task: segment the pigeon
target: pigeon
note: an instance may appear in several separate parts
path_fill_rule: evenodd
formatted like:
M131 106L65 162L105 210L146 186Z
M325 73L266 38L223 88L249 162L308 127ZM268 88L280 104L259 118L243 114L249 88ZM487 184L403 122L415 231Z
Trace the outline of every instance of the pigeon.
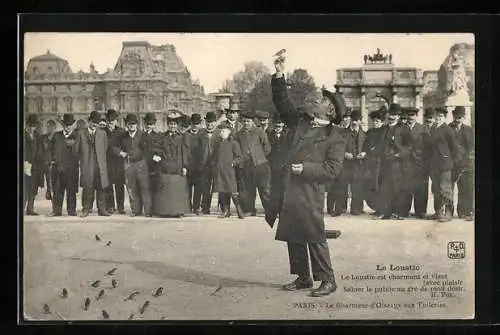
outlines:
M148 306L149 306L150 302L151 301L146 301L140 309L140 314L143 314Z
M94 282L90 285L95 288L99 287L100 283L100 280L98 280Z
M158 297L162 295L163 291L163 288L161 287L159 287L153 294L154 297Z
M88 296L85 300L84 305L84 310L87 311L89 306L91 302L90 298Z
M106 275L111 276L114 274L117 269L118 268L114 268L112 269L106 273Z
M132 300L136 297L135 296L139 294L141 292L136 291L132 293L129 296L124 299L124 301Z
M113 279L112 279L111 283L113 288L116 288L117 284L117 280Z
M111 245L111 241L108 241L105 246L110 246Z
M216 290L212 293L210 294L212 295L216 295L216 293L217 293L223 288L221 287L223 286L219 285Z
M128 320L133 320L134 316L134 314L131 314L128 318Z
M43 309L45 314L50 314L51 312L48 304L44 304Z
M63 298L63 299L67 298L68 294L68 293L66 288L63 288L61 294L61 298Z
M98 300L103 297L105 293L104 289L102 289L99 293L97 297L96 296L96 300Z
M282 58L280 57L283 57L286 52L286 49L281 49L281 50L274 54L274 56Z
M104 319L109 319L109 314L104 310L102 310L102 315Z
M96 233L95 237L96 241L101 241L101 239Z
M161 320L165 320L165 317L163 316L159 319Z

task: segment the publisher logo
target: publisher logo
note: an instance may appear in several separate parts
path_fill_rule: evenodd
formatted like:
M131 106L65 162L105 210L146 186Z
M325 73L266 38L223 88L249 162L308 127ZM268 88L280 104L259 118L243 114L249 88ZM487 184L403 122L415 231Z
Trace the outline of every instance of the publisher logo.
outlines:
M465 242L461 241L451 241L449 242L448 243L448 249L447 247L448 253L448 258L453 259L464 259L465 257Z

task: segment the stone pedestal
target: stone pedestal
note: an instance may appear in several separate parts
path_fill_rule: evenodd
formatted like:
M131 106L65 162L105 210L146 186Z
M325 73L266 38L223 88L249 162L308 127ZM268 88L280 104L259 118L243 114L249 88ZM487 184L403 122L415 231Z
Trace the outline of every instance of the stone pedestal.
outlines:
M465 111L466 111L465 115L464 124L471 125L471 113L473 102L471 102L468 93L464 91L457 94L450 95L445 102L445 106L448 111L447 122L451 122L453 119L452 111L454 110L456 106L461 106L465 107Z

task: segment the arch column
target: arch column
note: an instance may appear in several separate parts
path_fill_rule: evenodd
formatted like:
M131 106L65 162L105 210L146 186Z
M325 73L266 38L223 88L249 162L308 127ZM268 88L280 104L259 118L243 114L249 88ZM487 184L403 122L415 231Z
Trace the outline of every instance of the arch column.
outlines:
M361 95L361 115L362 117L361 126L363 130L367 131L368 127L368 114L366 100L366 89L365 87L361 87L360 91Z

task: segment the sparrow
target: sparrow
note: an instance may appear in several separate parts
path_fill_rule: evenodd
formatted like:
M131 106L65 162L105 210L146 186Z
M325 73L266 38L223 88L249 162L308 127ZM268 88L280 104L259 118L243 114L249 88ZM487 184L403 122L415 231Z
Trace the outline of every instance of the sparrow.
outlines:
M127 297L126 297L124 301L132 300L136 297L135 296L139 294L141 292L136 291L132 293Z
M163 316L159 319L161 320L165 320L165 317Z
M133 320L134 316L134 314L130 314L130 317L129 315L128 320Z
M101 241L101 239L96 233L95 237L96 241Z
M102 310L102 315L104 319L109 319L109 314L104 310Z
M105 246L110 246L111 245L111 241L108 241Z
M158 297L162 295L163 291L163 288L161 287L159 287L153 294L154 297Z
M117 284L117 281L114 279L112 279L111 283L113 288L116 288Z
M44 304L43 309L45 314L50 314L50 312L51 314L50 309L48 304Z
M103 297L105 292L103 288L99 293L97 297L96 296L96 300L98 300Z
M108 275L110 276L114 274L117 269L118 268L114 268L112 269L105 274Z
M84 310L87 311L89 306L91 302L90 298L88 296L85 300L84 305Z
M216 293L217 293L223 288L221 287L223 286L219 285L216 290L212 293L210 294L212 295L216 295Z
M286 53L286 49L283 49L279 50L277 53L276 52L274 56L280 57L284 57L282 56Z
M149 306L150 302L148 301L146 301L141 308L139 312L141 313L139 314L143 314L148 306Z
M68 294L68 293L66 288L63 288L61 294L61 298L63 298L63 299L67 298Z
M100 283L100 280L98 280L94 282L90 285L95 288L99 287Z

